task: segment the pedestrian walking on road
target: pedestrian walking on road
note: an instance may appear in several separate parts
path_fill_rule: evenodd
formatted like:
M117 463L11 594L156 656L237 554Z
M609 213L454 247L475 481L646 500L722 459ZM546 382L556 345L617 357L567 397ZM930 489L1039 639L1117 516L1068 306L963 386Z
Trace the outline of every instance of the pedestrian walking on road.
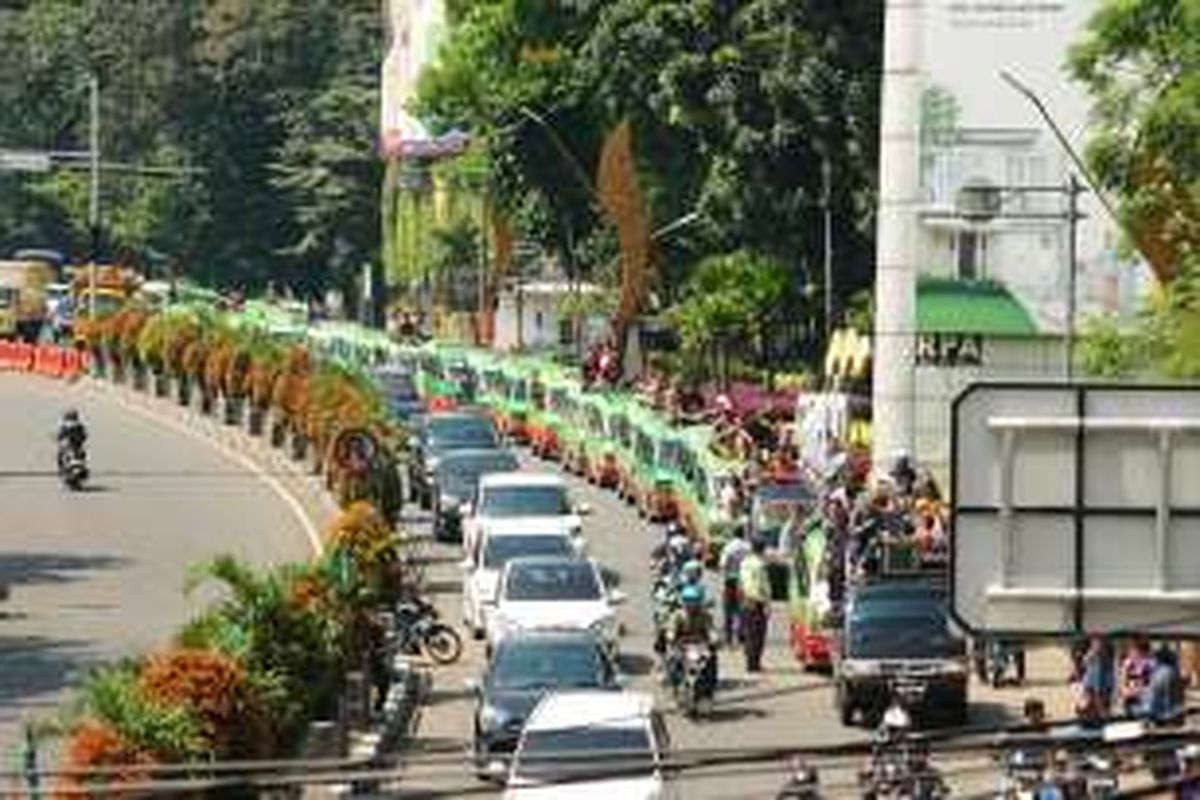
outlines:
M741 586L742 610L742 631L747 673L757 673L761 671L761 660L767 634L770 594L766 564L763 555L766 543L760 538L755 538L751 545L751 550L742 560L739 577Z
M734 529L732 538L723 546L719 559L719 566L723 580L723 589L722 598L724 643L728 646L735 641L741 642L743 638L741 628L741 611L742 603L740 573L742 563L750 548L745 539L745 529L739 524Z

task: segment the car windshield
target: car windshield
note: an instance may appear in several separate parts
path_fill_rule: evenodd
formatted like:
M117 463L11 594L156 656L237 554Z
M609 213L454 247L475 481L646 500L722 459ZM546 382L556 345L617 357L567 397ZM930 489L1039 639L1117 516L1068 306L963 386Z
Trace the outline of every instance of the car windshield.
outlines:
M463 499L473 496L483 474L514 471L520 467L514 455L505 451L495 451L494 454L483 455L467 459L449 458L439 466L439 477L441 488L444 494Z
M540 556L571 557L574 552L567 537L559 535L503 535L488 537L483 556L483 567L491 569L502 569L512 558Z
M428 441L433 448L443 450L474 448L493 448L499 445L495 428L490 420L483 417L457 416L453 417L431 417L427 424Z
M571 513L564 486L554 485L526 485L524 486L494 486L486 488L480 510L486 516L496 518L524 516L559 516Z
M502 645L494 656L491 678L492 685L497 689L514 690L537 688L596 688L606 685L606 666L598 647L590 641L546 642L516 640Z
M848 623L849 633L848 654L851 658L870 659L950 658L963 654L963 642L950 631L946 615L936 608L918 608L905 604L903 609L887 613L871 614L869 610L855 609Z
M558 730L534 730L526 733L514 771L518 777L538 781L548 781L569 777L577 780L592 775L599 779L605 777L606 773L618 772L623 777L653 774L656 766L654 752L646 729L642 727L601 727L593 726Z
M567 562L522 564L509 568L504 597L513 601L587 601L601 599L601 588L594 569L588 562L568 563Z

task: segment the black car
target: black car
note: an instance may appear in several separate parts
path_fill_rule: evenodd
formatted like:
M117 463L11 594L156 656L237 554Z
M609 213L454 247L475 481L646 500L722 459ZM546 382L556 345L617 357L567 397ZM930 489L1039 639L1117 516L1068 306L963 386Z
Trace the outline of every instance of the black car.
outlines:
M474 756L477 773L483 776L500 776L507 765L506 760L515 749L525 721L539 701L548 692L565 689L620 689L615 666L605 654L602 644L592 633L584 631L556 631L552 632L528 632L505 638L497 647L478 685L473 686L477 697L474 718Z
M434 513L433 534L436 539L442 541L461 541L462 529L463 505L474 500L480 479L485 473L510 472L520 469L518 459L511 451L503 449L469 449L447 452L438 462L431 484L432 506Z
M421 412L423 405L417 389L416 379L411 371L402 367L390 366L376 370L372 377L384 398L390 414L402 421L409 421Z
M953 724L964 724L967 714L968 663L966 641L953 628L947 608L944 588L940 583L920 580L903 581L895 579L857 587L847 602L842 629L834 653L837 707L843 724L851 724L857 711L869 720L879 718L898 690L917 705L912 711L942 711Z
M472 449L499 449L500 439L492 419L483 411L455 411L433 413L421 418L416 428L411 459L409 463L409 490L411 498L419 503L422 508L430 508L433 500L433 484L440 458L450 451Z

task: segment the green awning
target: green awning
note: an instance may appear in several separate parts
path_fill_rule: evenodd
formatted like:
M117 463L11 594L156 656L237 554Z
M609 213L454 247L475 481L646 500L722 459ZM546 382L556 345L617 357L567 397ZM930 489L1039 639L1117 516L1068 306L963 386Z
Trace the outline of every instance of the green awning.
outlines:
M917 328L919 334L946 333L1009 337L1037 336L1039 332L1030 314L1020 302L1002 285L989 281L973 282L922 277L918 282L917 295Z

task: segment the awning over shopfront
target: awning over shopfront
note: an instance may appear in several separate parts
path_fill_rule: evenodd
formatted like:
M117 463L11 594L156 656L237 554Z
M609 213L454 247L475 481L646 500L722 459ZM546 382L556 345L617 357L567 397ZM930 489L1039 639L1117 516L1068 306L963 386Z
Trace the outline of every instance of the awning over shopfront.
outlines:
M917 334L967 334L994 337L1031 337L1041 335L1031 315L1010 291L998 283L987 281L971 282L945 279L923 278L918 282L917 297Z

